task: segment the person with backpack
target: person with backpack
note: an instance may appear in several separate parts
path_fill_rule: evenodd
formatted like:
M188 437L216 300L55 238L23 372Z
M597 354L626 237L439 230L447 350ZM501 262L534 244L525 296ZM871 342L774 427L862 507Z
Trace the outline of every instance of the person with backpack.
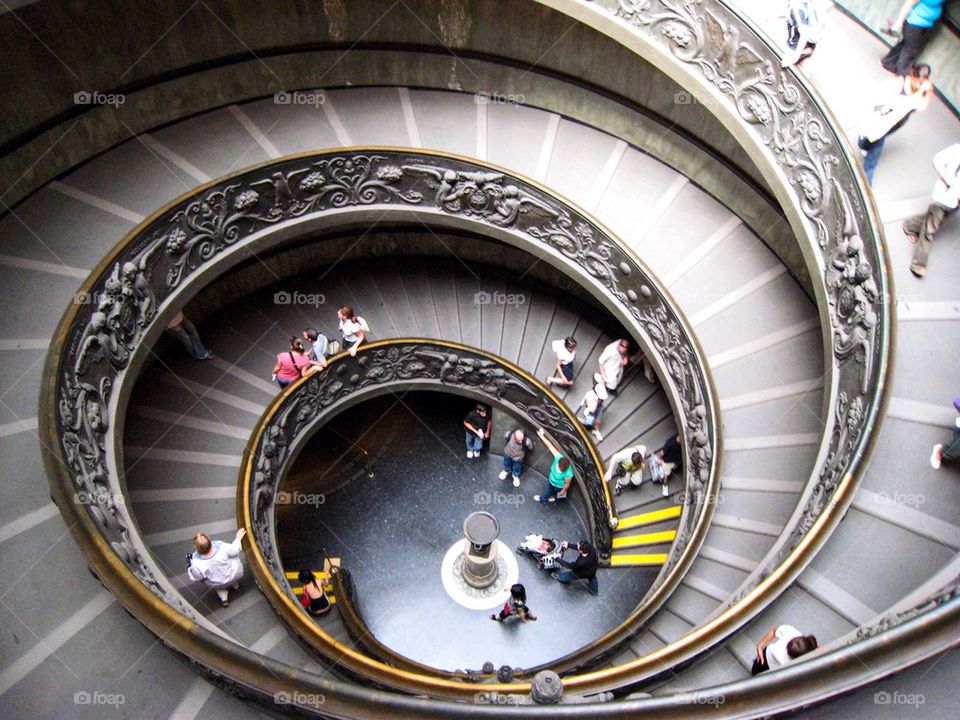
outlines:
M601 442L603 438L600 429L604 404L608 398L608 391L605 385L598 381L594 387L587 391L582 399L577 412L582 414L582 421L585 428L592 433L597 442Z
M290 348L287 352L278 353L276 363L273 369L273 377L281 388L284 389L301 376L304 369L311 364L302 342L299 338L291 337L289 342Z
M338 311L338 326L342 341L342 349L347 349L351 357L355 357L359 345L364 342L367 333L369 333L369 327L366 322L362 317L357 316L351 306L343 306Z

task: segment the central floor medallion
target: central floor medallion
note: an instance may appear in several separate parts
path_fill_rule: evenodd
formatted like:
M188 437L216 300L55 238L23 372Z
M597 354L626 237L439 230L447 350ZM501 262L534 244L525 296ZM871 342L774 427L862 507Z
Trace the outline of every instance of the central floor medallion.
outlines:
M465 580L463 573L466 557L464 553L464 540L458 540L445 554L441 567L441 578L444 589L453 600L465 608L473 610L489 610L500 607L509 598L511 586L519 580L519 568L517 560L513 552L506 544L499 540L493 541L496 548L495 562L496 566L496 579L490 584L482 588L474 587Z

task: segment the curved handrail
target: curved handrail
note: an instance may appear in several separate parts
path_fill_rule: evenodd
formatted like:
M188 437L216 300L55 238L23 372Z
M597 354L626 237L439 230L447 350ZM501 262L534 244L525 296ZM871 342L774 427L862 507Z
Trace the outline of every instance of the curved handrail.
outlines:
M222 273L248 252L277 245L319 223L352 223L367 213L408 218L419 215L440 226L484 229L485 233L533 252L578 280L629 328L660 373L684 437L687 498L677 534L687 540L675 542L650 594L658 602L675 586L699 547L715 503L717 454L716 401L703 354L670 297L643 265L592 218L534 183L475 161L422 151L374 148L309 153L265 164L203 186L162 208L126 237L84 283L84 291L98 302L71 306L61 322L46 370L41 402L42 431L49 479L63 491L83 491L98 502L85 508L90 523L74 524L81 547L92 557L112 552L127 569L117 575L113 563L106 563L104 583L123 597L131 591L130 582L174 609L204 632L221 632L189 608L171 582L159 571L138 533L126 503L119 471L122 446L116 430L136 374L170 315L209 277ZM406 687L441 694L447 689L420 677L404 676ZM524 690L517 684L504 687L510 693Z

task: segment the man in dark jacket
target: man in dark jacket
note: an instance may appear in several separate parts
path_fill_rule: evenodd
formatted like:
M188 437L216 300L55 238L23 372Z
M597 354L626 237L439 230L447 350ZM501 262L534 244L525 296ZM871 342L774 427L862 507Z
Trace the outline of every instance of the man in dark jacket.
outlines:
M575 546L579 554L573 562L564 560L561 556L560 563L566 570L552 573L553 578L563 583L569 583L576 579L581 579L587 582L589 592L593 595L599 595L599 586L596 574L599 563L599 556L597 551L588 541L581 541ZM565 542L561 544L564 551L568 549L569 543Z

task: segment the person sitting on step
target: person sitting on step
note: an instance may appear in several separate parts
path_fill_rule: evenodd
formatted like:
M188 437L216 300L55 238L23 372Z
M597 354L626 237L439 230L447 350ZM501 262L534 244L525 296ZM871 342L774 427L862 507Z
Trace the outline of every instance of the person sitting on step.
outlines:
M301 597L301 603L311 615L323 615L330 611L331 605L330 601L314 574L306 570L301 570L298 576L298 580L303 586L303 593Z
M615 495L619 496L624 488L628 486L639 488L642 482L643 471L646 465L645 459L647 451L644 444L625 448L617 452L611 457L604 479L608 483L616 477L614 489Z

